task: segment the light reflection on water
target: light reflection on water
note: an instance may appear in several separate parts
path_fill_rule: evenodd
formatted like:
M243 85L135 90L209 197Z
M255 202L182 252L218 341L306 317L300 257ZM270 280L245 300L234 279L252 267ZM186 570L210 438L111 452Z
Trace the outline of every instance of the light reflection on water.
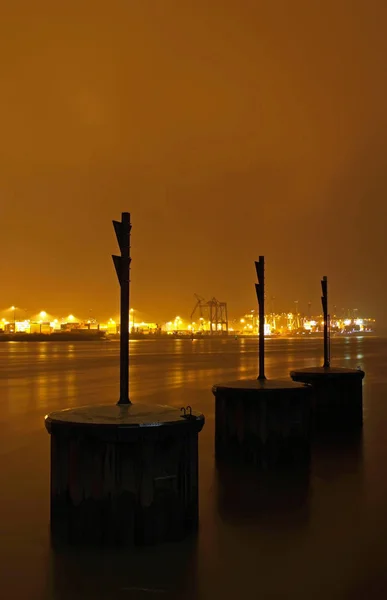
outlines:
M0 450L0 514L4 517L0 526L0 564L4 574L2 589L4 597L43 598L144 598L138 587L162 589L164 598L255 598L258 587L262 597L307 598L351 598L357 587L364 590L365 582L378 580L382 585L387 562L387 486L384 469L387 458L385 438L387 379L385 373L386 341L365 337L332 339L333 364L364 368L366 372L364 387L365 422L363 436L357 439L320 440L315 443L310 474L304 481L255 480L246 482L243 475L219 475L213 459L214 404L211 388L214 383L258 376L257 340L202 340L132 341L131 346L131 400L182 406L188 404L206 414L206 424L200 436L200 500L201 526L197 542L136 552L52 551L48 535L48 500L49 438L44 429L43 416L52 410L89 403L112 403L118 400L118 343L38 344L32 343L0 344L0 422L2 434ZM269 378L286 377L291 369L322 364L322 340L267 340L266 368ZM25 575L15 579L15 572Z

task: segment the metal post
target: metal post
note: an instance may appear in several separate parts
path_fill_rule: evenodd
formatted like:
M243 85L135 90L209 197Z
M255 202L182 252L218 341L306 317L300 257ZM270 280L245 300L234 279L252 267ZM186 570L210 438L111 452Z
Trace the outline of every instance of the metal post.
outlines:
M324 276L321 281L322 291L322 296L321 298L323 310L324 324L324 368L330 368L330 335L329 337L330 327L328 309L328 283L327 276Z
M258 284L255 284L259 308L259 371L258 380L265 380L264 357L264 334L265 310L264 306L265 292L265 287L264 260L264 256L260 256L259 261L255 263L258 280Z
M130 265L131 261L130 254L130 234L131 230L130 213L122 213L122 222L112 221L121 252L121 256L112 256L121 289L120 300L120 396L118 404L131 404L129 397L129 310L130 288Z

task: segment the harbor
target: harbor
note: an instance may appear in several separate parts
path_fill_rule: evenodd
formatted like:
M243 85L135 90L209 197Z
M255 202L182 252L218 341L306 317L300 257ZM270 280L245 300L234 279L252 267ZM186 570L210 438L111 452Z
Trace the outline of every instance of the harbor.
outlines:
M114 403L117 394L119 345L114 343L55 344L25 343L0 345L0 356L2 367L0 380L2 437L0 455L1 515L1 558L0 575L4 596L43 600L80 599L86 594L97 599L128 597L141 600L148 588L169 598L208 598L215 594L228 600L238 595L253 599L258 579L262 595L288 597L287 590L292 589L291 598L328 598L365 597L383 597L386 588L387 520L385 511L387 492L383 467L387 459L384 428L386 418L384 360L387 350L387 341L378 337L332 339L333 364L364 369L367 373L364 383L364 432L360 437L313 444L307 489L294 481L276 482L263 493L254 482L240 483L236 479L232 497L224 501L214 457L215 406L211 388L213 383L257 376L257 341L252 339L217 339L188 343L161 339L150 344L145 341L131 341L131 398L136 403L167 404L177 408L190 404L207 417L199 439L199 502L200 522L197 540L145 549L140 552L71 549L66 551L52 547L49 532L49 437L45 431L42 415L54 411L86 404ZM271 339L266 341L266 370L270 379L288 377L289 370L313 367L321 358L321 339ZM321 580L321 556L324 560L324 576ZM282 577L275 577L279 563ZM358 587L361 595L351 594Z
M91 321L80 319L76 321L74 316L71 320L65 319L55 319L44 322L34 321L27 319L23 321L9 321L4 318L0 321L0 341L57 341L98 340L103 339L120 340L120 324L119 319L110 319L106 322ZM172 321L160 324L148 322L129 320L130 339L181 338L204 339L216 337L233 336L249 338L258 337L259 321L256 311L252 310L243 317L225 321L223 329L219 327L219 323L202 319L197 322L177 317ZM323 337L323 316L319 315L314 318L304 317L297 317L292 313L282 314L265 314L264 337ZM378 333L375 318L343 318L332 317L331 322L331 336L341 336L374 335Z
M387 598L387 402L387 352L385 219L386 107L386 1L328 3L298 2L139 2L33 3L21 0L2 10L2 159L0 166L2 244L0 316L0 589L5 600L375 600Z

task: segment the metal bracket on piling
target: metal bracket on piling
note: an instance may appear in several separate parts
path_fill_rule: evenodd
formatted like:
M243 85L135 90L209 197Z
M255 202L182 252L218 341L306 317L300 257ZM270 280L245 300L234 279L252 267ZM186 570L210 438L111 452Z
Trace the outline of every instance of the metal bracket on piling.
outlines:
M187 419L194 418L196 417L193 415L192 414L192 409L190 405L188 405L188 406L184 408L185 407L180 408L181 412L184 412L184 414L180 416Z
M118 279L121 287L120 304L120 397L117 405L127 404L131 404L129 397L129 310L130 288L130 266L131 262L130 253L130 234L131 230L130 213L122 213L122 218L121 222L113 221L113 225L121 252L121 256L112 256Z

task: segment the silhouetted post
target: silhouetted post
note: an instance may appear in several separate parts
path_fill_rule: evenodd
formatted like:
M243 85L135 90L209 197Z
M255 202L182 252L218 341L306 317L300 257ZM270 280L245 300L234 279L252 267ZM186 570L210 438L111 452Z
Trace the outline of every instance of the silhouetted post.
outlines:
M328 302L328 283L327 276L324 276L321 281L322 291L322 295L321 300L322 302L324 321L324 368L330 368L330 350L329 327Z
M265 380L264 346L265 342L264 335L265 311L264 303L265 295L265 284L264 280L265 276L264 269L264 256L260 256L259 261L255 263L258 281L255 285L259 308L259 371L258 380Z
M121 289L120 300L120 396L118 404L131 404L129 397L129 310L130 288L130 265L131 261L130 254L130 234L131 230L130 213L122 213L122 222L113 221L113 225L121 252L121 256L112 256Z
M84 406L80 398L80 406L53 412L45 417L45 426L51 437L51 531L55 539L72 543L131 544L143 545L178 540L197 530L199 516L198 505L198 435L205 422L203 414L192 411L191 406L179 408L160 405L133 404L129 399L129 330L130 238L131 226L129 213L122 213L122 222L113 222L122 256L112 256L121 288L120 379L120 399L116 404Z
M324 318L324 363L322 367L312 367L291 371L290 375L295 382L310 384L313 388L314 399L313 404L313 417L314 429L327 432L335 430L342 431L357 429L362 426L363 419L362 412L362 381L365 375L364 370L358 369L331 367L330 362L330 316L328 312L328 280L325 275L321 281L322 294L321 298Z
M291 381L266 379L265 374L265 287L264 256L260 256L255 264L258 281L255 285L259 307L259 374L255 380L238 380L214 385L212 389L215 399L215 453L217 461L234 462L254 465L266 469L294 465L309 465L310 443L311 388Z

